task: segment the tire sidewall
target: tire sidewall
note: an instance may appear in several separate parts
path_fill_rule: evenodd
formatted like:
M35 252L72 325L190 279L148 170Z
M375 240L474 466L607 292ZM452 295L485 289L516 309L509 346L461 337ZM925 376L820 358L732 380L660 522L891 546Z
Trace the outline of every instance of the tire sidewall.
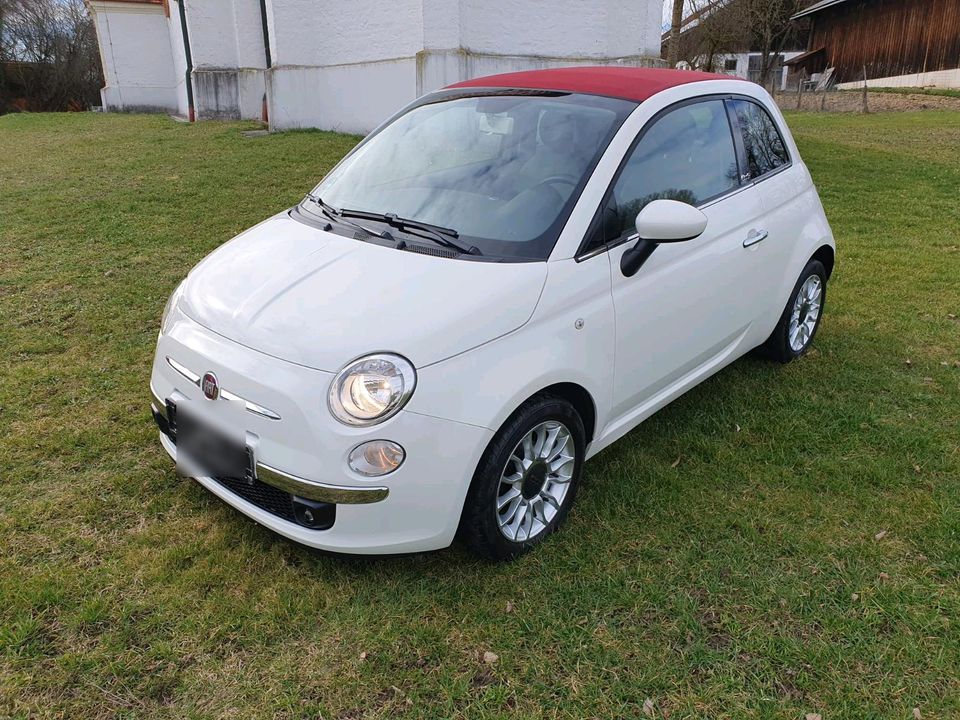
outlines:
M525 553L537 545L554 532L567 516L574 501L579 487L585 455L585 433L581 417L567 400L550 396L538 396L533 398L512 415L492 439L477 468L466 499L461 526L461 534L469 545L482 554L498 559L510 559ZM557 513L544 530L532 539L519 542L508 539L500 530L497 515L496 504L502 473L515 447L533 427L549 420L562 422L571 433L575 449L574 469L569 488Z
M775 349L787 360L792 360L800 357L808 352L812 346L823 318L827 295L827 274L824 265L818 260L811 260L805 267L798 279L791 293L778 325L777 338L778 347ZM802 349L797 351L792 348L789 339L789 325L795 301L800 290L806 280L813 275L817 275L821 282L821 305L819 314L810 337Z

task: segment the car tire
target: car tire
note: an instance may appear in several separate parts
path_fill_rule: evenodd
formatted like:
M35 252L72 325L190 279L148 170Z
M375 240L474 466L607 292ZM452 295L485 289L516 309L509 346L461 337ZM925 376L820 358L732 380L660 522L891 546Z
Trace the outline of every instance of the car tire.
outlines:
M581 417L570 402L550 394L541 394L532 398L514 413L492 439L478 465L466 498L459 530L460 539L477 554L495 560L508 560L526 553L555 531L569 513L579 485L585 453L585 432Z
M811 260L806 266L797 281L775 329L771 335L759 349L762 354L780 363L788 363L805 354L811 346L822 319L827 287L827 273L823 264L817 260Z

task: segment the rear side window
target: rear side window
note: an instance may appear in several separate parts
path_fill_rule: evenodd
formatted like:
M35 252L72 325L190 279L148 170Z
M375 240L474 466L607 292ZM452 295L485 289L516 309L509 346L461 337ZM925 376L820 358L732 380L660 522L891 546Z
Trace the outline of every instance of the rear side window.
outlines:
M636 216L645 205L656 199L672 199L696 206L734 189L738 184L738 169L735 148L728 118L723 101L718 99L687 104L670 111L655 121L644 133L630 154L613 188L612 203L620 234L633 234Z
M788 163L789 159L784 142L772 119L765 109L753 102L736 98L732 102L744 141L747 163L747 169L751 178L756 179Z

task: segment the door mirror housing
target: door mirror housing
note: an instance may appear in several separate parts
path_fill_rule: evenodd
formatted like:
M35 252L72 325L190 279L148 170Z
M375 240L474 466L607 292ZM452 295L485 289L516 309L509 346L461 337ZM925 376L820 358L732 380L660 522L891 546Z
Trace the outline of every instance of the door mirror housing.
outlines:
M635 224L639 238L636 244L621 255L621 271L627 277L633 276L646 261L659 244L688 241L702 234L707 224L707 217L699 210L688 204L673 200L661 199L652 201L643 208L637 216Z
M635 226L640 239L653 241L657 243L680 242L694 239L703 233L707 224L707 217L698 209L688 204L674 200L660 199L648 203L636 217Z

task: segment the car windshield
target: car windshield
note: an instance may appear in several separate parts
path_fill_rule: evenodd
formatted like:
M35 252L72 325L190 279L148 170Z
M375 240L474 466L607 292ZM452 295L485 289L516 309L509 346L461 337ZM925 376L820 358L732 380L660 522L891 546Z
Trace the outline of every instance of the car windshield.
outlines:
M577 198L609 141L636 104L628 101L590 95L529 91L489 91L485 94L425 97L356 147L313 191L313 196L336 209L383 213L456 231L459 245L476 248L481 259L543 260L549 255ZM318 215L321 211L315 202L304 201L301 210ZM360 222L370 227L398 232L367 218ZM407 241L430 244L421 234Z

